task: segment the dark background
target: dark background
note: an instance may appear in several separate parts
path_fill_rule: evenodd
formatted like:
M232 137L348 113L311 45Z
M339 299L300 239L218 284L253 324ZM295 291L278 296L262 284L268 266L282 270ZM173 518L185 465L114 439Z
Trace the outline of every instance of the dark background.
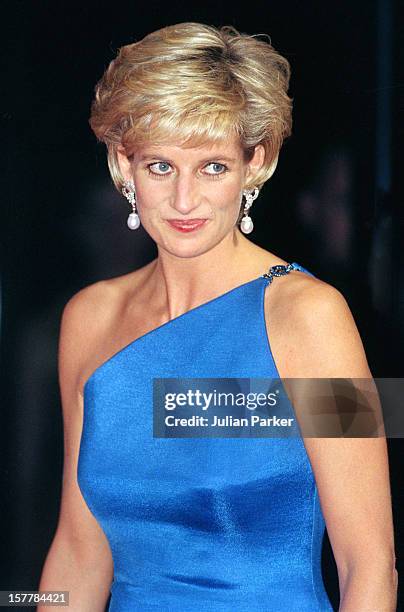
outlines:
M294 99L294 131L282 150L277 172L263 189L251 212L255 227L250 239L288 261L296 261L343 292L355 317L374 377L403 377L404 296L402 200L403 82L403 3L386 0L323 2L248 2L238 6L233 2L182 3L178 2L61 2L50 1L2 3L2 193L1 352L3 437L1 446L2 512L0 590L37 589L42 566L56 526L59 508L63 457L62 421L57 380L57 343L61 312L70 296L87 284L136 269L156 256L153 245L142 229L131 233L126 226L128 203L116 192L109 177L104 149L89 130L88 119L94 85L119 48L165 25L195 20L216 26L231 24L243 32L269 34L276 49L288 58L292 67L291 94ZM398 572L402 574L402 440L390 439L389 444ZM338 594L336 571L328 538L324 538L323 571L328 593L337 610Z

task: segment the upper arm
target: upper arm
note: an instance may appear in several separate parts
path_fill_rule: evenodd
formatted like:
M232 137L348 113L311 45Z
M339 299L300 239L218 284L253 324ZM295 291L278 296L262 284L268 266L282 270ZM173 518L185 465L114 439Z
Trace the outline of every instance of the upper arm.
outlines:
M305 437L304 442L317 484L322 509L338 569L344 575L352 566L369 563L369 559L394 566L394 541L386 440L382 437L331 437L327 438ZM337 289L321 281L310 280L283 306L287 314L282 331L284 342L281 362L284 366L280 376L295 378L325 378L372 379L362 342L352 314L345 299Z
M282 376L310 378L372 378L360 335L349 307L344 297L335 287L315 279L307 279L289 299L287 322L288 332L285 336L286 345L285 366Z
M64 438L64 454L62 496L56 536L71 546L78 555L89 562L96 560L108 575L112 570L112 557L106 536L85 502L77 481L77 468L83 421L83 399L79 389L80 376L86 357L86 346L91 343L91 337L97 333L97 316L94 316L96 305L96 294L99 288L94 285L81 290L71 298L64 308L60 328L58 361L59 371L59 382L62 405Z

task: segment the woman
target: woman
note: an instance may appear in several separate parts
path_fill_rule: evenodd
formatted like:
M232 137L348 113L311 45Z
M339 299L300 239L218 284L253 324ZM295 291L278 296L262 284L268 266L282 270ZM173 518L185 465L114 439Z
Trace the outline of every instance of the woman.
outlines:
M385 439L233 439L225 438L161 439L153 436L153 378L314 377L371 378L360 337L342 294L301 267L255 245L245 236L252 231L251 205L275 169L281 145L291 128L291 101L288 95L289 63L267 42L226 27L220 29L195 23L182 23L151 33L139 42L123 47L97 86L90 123L97 137L107 144L111 177L132 207L127 223L131 230L142 224L157 245L158 256L149 264L126 275L94 284L78 292L65 307L61 324L59 369L65 432L65 456L62 500L58 527L43 570L40 589L69 589L72 610L104 610L111 589L110 610L225 611L332 611L322 580L319 561L325 520L338 569L342 612L395 609L396 574L386 446Z

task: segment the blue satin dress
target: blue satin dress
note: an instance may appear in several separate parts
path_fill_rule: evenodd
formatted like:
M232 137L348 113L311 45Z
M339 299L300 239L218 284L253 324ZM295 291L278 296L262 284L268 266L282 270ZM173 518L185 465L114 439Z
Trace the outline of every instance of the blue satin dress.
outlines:
M152 382L154 377L280 378L267 337L264 312L264 291L277 278L272 267L269 272L188 311L131 342L97 368L84 385L84 413L77 474L80 490L90 510L101 526L110 544L114 565L109 612L333 612L321 575L321 549L325 525L313 472L301 437L287 438L153 438ZM293 269L314 276L296 262L281 267L286 273Z

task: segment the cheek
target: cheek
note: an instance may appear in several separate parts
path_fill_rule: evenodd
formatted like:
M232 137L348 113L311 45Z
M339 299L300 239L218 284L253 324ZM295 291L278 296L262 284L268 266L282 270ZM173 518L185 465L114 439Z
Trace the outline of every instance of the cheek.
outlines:
M235 208L239 207L241 203L241 188L237 185L229 185L225 186L221 189L215 188L212 200L213 205L218 205L216 206L224 211L233 212Z
M241 199L242 188L240 182L237 177L230 179L230 177L219 180L213 180L209 182L209 184L203 187L203 193L208 198L212 205L215 205L221 208L232 207L238 204Z
M167 197L167 188L164 189L160 184L150 181L143 181L139 180L135 183L136 187L136 193L138 205L140 209L145 211L153 209L159 206L164 201L164 197Z

